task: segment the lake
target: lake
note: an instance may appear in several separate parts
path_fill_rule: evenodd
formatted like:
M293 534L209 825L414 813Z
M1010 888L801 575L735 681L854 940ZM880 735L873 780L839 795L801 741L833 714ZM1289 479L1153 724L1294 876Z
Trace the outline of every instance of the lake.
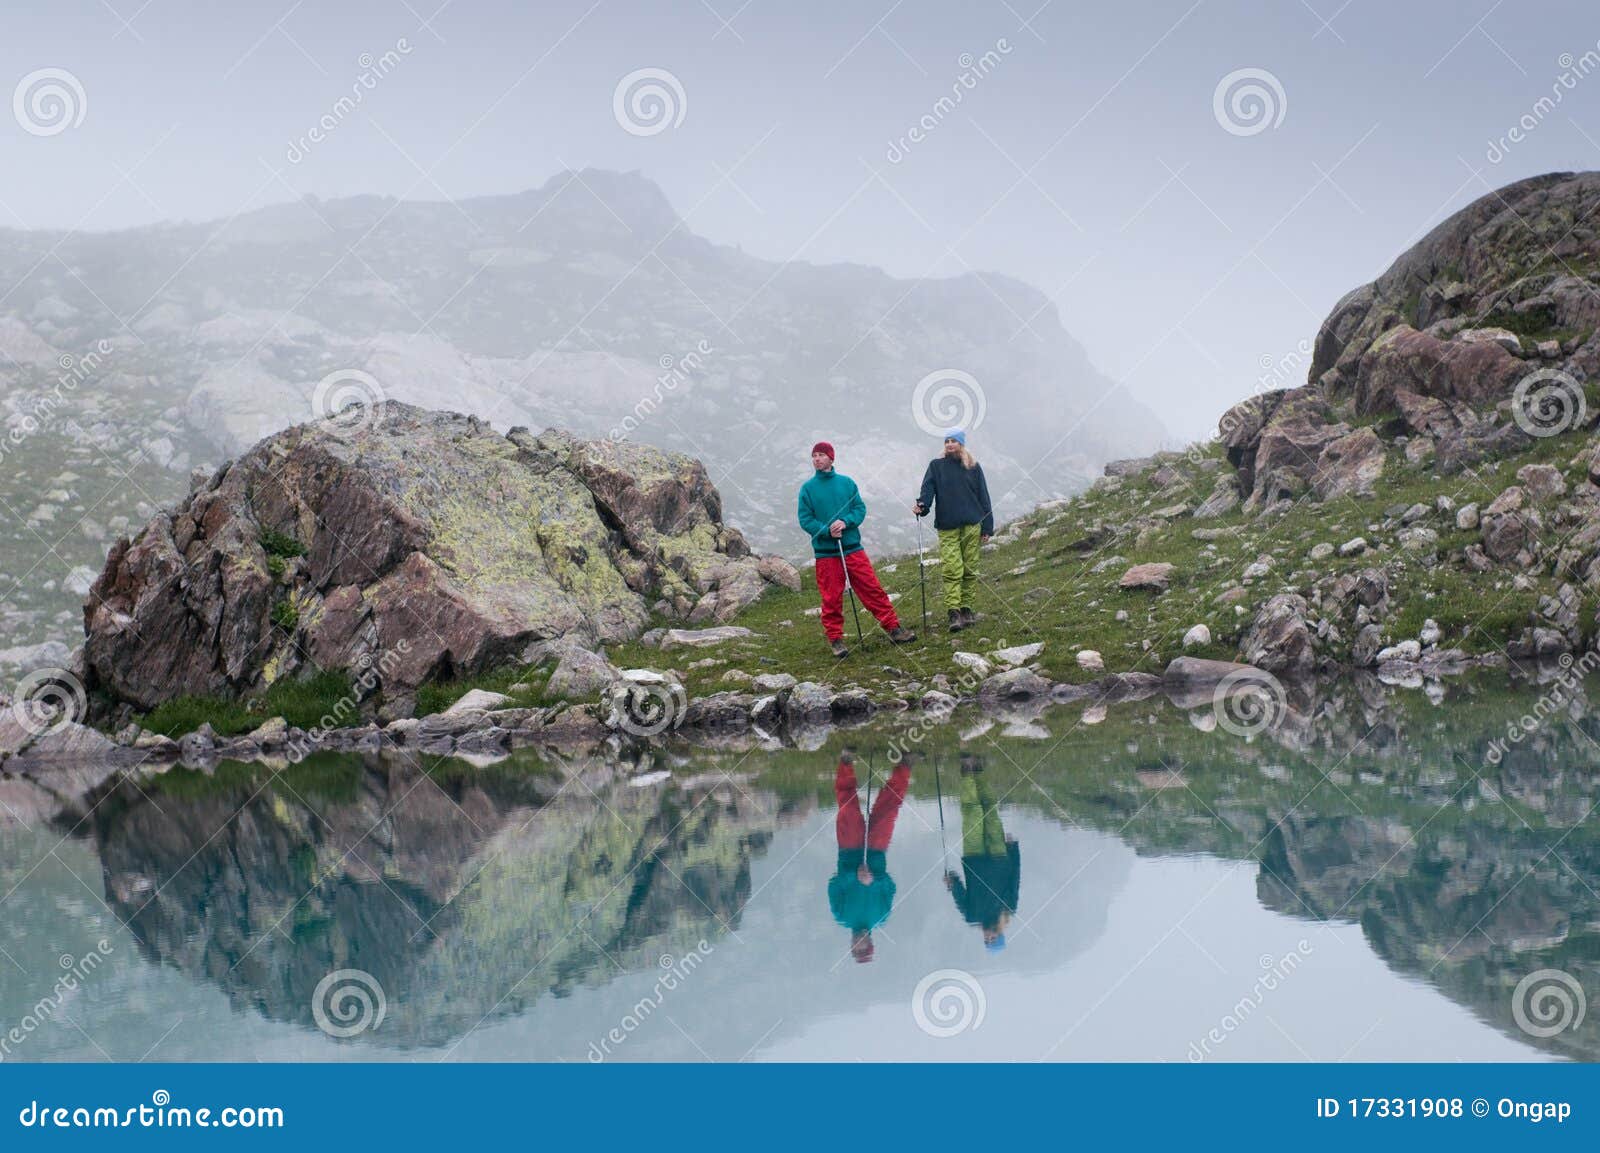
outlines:
M815 749L676 748L631 764L579 761L527 750L488 766L402 755L316 757L295 766L119 771L89 765L0 779L0 1055L9 1060L1474 1060L1596 1059L1600 1029L1586 1003L1600 993L1600 723L1577 692L1481 677L1415 691L1349 681L1297 699L1261 728L1159 698L1084 714L1081 706L909 730L891 721L825 735ZM915 746L908 772L891 764L890 746Z

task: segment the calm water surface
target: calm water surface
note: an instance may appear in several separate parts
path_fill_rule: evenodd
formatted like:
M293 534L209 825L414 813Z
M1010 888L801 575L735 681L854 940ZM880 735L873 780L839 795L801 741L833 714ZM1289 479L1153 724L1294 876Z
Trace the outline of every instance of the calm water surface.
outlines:
M1415 692L1374 705L1350 692L1245 741L1165 701L1120 706L1100 725L1060 711L967 735L941 730L904 774L891 772L888 729L836 734L815 751L694 752L646 767L564 762L525 753L486 768L392 758L326 758L279 772L225 764L213 773L113 774L87 769L0 781L0 1028L27 1023L5 1059L791 1060L890 1059L1224 1060L1595 1059L1600 1011L1548 1038L1529 1034L1513 1013L1519 981L1549 969L1600 998L1600 845L1592 810L1600 792L1595 724L1576 709L1499 755L1487 743L1532 701L1461 687L1443 704ZM962 751L981 757L981 773L961 773ZM849 740L855 768L838 769Z

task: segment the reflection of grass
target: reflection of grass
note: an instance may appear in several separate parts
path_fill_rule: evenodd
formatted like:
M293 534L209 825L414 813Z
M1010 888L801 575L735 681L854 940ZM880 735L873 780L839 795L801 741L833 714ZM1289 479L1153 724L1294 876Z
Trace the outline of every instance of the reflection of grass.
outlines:
M341 719L337 711L339 703L350 695L350 684L343 672L321 671L304 680L284 679L277 682L258 698L244 701L188 696L163 703L139 720L142 728L172 737L192 732L208 721L218 734L227 736L248 732L273 716L282 716L290 725L306 729L317 727L328 717L336 728L360 723L359 712L351 707Z

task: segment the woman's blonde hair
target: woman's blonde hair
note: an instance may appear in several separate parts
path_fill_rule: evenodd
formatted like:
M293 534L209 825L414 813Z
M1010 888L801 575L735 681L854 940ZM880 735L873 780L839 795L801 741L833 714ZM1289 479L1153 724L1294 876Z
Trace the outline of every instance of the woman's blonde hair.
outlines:
M975 458L965 445L961 445L958 456L966 470L971 470L976 467L977 463Z

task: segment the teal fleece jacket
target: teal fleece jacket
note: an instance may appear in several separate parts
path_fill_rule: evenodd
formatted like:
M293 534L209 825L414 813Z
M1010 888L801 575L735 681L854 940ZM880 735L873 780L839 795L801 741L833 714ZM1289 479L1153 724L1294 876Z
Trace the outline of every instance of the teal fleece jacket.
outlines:
M814 554L818 558L839 556L841 543L845 555L861 550L859 527L866 517L866 507L853 480L835 470L818 471L800 487L798 501L798 521L801 528L810 536ZM846 526L837 540L829 534L829 527L834 520L843 520Z

